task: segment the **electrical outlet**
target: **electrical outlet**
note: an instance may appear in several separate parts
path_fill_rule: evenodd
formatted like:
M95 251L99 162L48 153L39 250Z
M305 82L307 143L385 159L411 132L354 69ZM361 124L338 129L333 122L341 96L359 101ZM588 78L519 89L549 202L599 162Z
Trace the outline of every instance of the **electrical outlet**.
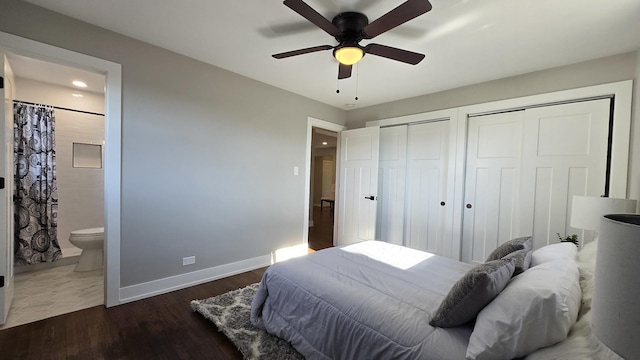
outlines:
M183 261L183 266L185 266L195 264L195 256L190 256L192 257L186 257L182 259Z

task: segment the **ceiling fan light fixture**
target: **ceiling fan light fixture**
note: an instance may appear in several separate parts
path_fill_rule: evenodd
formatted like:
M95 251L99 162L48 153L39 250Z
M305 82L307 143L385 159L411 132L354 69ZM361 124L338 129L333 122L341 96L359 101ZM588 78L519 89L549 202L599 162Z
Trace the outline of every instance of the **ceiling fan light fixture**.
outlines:
M338 48L334 52L334 56L341 64L346 65L352 65L356 63L361 60L364 55L364 51L360 47L354 46L346 46Z

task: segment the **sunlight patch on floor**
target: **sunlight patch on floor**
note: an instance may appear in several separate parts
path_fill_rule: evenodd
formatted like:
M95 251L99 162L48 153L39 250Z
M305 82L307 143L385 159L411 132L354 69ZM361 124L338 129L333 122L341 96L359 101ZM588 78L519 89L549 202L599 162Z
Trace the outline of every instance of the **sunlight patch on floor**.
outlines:
M274 263L305 255L311 252L309 248L308 249L308 244L304 243L306 244L301 244L289 247L279 249L275 251L274 256L272 256L272 263Z

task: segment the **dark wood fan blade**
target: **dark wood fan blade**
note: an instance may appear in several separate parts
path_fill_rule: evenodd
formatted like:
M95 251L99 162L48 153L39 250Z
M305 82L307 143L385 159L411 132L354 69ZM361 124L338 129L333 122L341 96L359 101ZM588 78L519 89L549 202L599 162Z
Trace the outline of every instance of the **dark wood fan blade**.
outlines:
M283 4L299 14L335 38L341 31L330 21L324 17L304 2L301 0L285 0Z
M370 44L365 47L366 53L383 57L406 63L416 65L425 58L424 54L417 53L405 50L387 46L378 44Z
M408 0L371 23L364 27L365 39L371 39L404 23L431 10L432 6L428 0Z
M321 45L323 46L318 46L307 48L291 51L272 55L274 58L279 59L295 56L314 52L326 50L333 49L333 46L329 45Z
M352 71L352 65L349 65L339 64L339 68L338 79L343 79L351 77Z

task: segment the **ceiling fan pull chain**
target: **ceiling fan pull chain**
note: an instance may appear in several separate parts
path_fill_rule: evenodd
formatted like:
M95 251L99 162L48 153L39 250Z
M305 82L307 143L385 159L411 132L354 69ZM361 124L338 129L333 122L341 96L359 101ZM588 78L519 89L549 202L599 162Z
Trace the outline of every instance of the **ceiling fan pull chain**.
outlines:
M336 93L339 94L340 92L339 86L340 82L339 84L339 79L337 79L336 82L336 89L337 87Z
M356 65L356 94L355 99L357 102L358 98L358 92L359 74L359 66L356 62L355 67Z

